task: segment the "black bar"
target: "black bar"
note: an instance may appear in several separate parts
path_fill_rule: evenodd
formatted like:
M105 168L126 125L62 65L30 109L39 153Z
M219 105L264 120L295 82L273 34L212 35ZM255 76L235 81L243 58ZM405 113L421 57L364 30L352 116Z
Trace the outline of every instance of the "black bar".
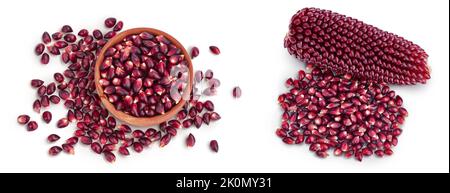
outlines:
M433 189L447 184L449 174L367 174L363 173L359 174L331 174L327 173L321 174L312 173L308 174L257 173L155 173L147 174L139 173L135 174L127 173L106 173L96 174L92 173L84 174L79 173L71 174L60 173L56 174L35 173L29 174L12 174L0 174L1 179L0 184L2 187L19 183L24 185L14 186L16 190L18 188L42 187L48 190L48 188L58 190L81 190L86 189L92 192L96 189L103 192L108 189L123 189L132 188L141 192L243 192L284 192L287 190L292 190L296 192L302 192L306 189L315 190L344 190L348 188L348 192L360 192L365 188L383 191L389 189L407 187ZM205 185L208 180L208 186Z

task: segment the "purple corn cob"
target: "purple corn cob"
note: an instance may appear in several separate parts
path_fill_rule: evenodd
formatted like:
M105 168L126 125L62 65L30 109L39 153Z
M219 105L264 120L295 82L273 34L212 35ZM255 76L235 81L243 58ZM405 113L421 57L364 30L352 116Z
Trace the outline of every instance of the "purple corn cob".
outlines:
M406 85L420 83L425 83L430 77L430 69L427 63L428 54L419 46L397 35L382 30L352 18L331 11L314 8L304 8L296 13L292 18L289 27L289 31L284 40L284 45L288 50L290 54L307 63L322 68L331 70L339 74L349 73L358 79L395 84Z

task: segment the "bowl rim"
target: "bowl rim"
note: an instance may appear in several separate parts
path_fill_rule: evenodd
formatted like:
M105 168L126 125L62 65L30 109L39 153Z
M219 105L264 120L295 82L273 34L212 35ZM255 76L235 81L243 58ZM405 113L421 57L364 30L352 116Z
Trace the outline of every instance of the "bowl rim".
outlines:
M104 107L116 118L126 123L131 125L144 127L159 124L167 120L176 115L182 108L185 104L187 99L189 98L192 91L193 85L193 67L192 62L189 55L187 51L181 43L176 39L169 34L163 31L157 29L145 27L141 27L137 28L132 28L124 31L118 34L109 40L101 50L97 58L95 65L94 74L94 78L96 90L99 97ZM168 111L161 115L150 117L136 117L117 110L116 109L113 104L108 101L107 97L103 91L103 89L99 83L100 77L100 66L104 59L104 55L107 49L115 45L121 41L126 37L130 35L137 34L142 32L148 32L154 35L162 35L178 48L180 49L184 56L184 60L188 63L187 64L189 71L188 85L183 92L182 96L179 102Z

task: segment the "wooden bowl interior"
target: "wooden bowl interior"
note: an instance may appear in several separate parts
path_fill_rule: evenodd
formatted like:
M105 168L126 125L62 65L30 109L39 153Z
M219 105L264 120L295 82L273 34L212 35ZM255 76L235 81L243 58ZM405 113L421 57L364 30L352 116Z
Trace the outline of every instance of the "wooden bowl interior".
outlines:
M114 37L108 41L101 51L97 59L95 66L95 80L96 90L104 107L114 116L118 119L127 123L131 125L144 127L147 126L155 125L168 120L181 110L181 109L186 102L184 99L189 97L192 90L193 76L193 69L192 62L188 53L184 47L174 38L170 35L162 31L156 29L150 28L134 28L122 32L118 34ZM100 77L100 66L104 59L104 54L108 48L115 45L119 43L126 37L130 35L137 34L142 32L148 32L154 35L162 35L178 48L181 49L183 55L185 56L184 59L187 63L189 71L189 81L186 88L183 92L182 97L178 104L177 104L164 114L151 117L136 117L117 110L116 109L113 104L110 103L107 97L104 93L102 88L99 83Z

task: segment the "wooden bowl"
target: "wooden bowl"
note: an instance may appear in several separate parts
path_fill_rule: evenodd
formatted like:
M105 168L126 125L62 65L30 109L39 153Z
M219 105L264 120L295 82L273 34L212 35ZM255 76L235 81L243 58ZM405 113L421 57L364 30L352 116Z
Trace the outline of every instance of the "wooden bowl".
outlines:
M108 41L101 51L97 59L95 66L95 80L96 90L104 107L114 116L118 119L131 125L144 127L158 124L162 122L166 121L177 114L181 110L183 106L186 102L184 99L189 98L190 94L192 90L193 76L193 68L191 60L189 55L185 48L174 38L170 35L162 31L156 29L150 28L134 28L122 32L118 34L114 37ZM154 35L162 35L178 48L181 49L182 53L185 57L183 58L186 60L189 71L189 81L186 88L183 92L181 99L178 104L177 104L164 114L151 117L136 117L117 110L116 109L113 104L110 103L106 95L104 94L103 89L99 83L100 77L100 66L104 59L104 54L108 48L117 44L123 40L127 36L140 33L143 32L148 32Z

